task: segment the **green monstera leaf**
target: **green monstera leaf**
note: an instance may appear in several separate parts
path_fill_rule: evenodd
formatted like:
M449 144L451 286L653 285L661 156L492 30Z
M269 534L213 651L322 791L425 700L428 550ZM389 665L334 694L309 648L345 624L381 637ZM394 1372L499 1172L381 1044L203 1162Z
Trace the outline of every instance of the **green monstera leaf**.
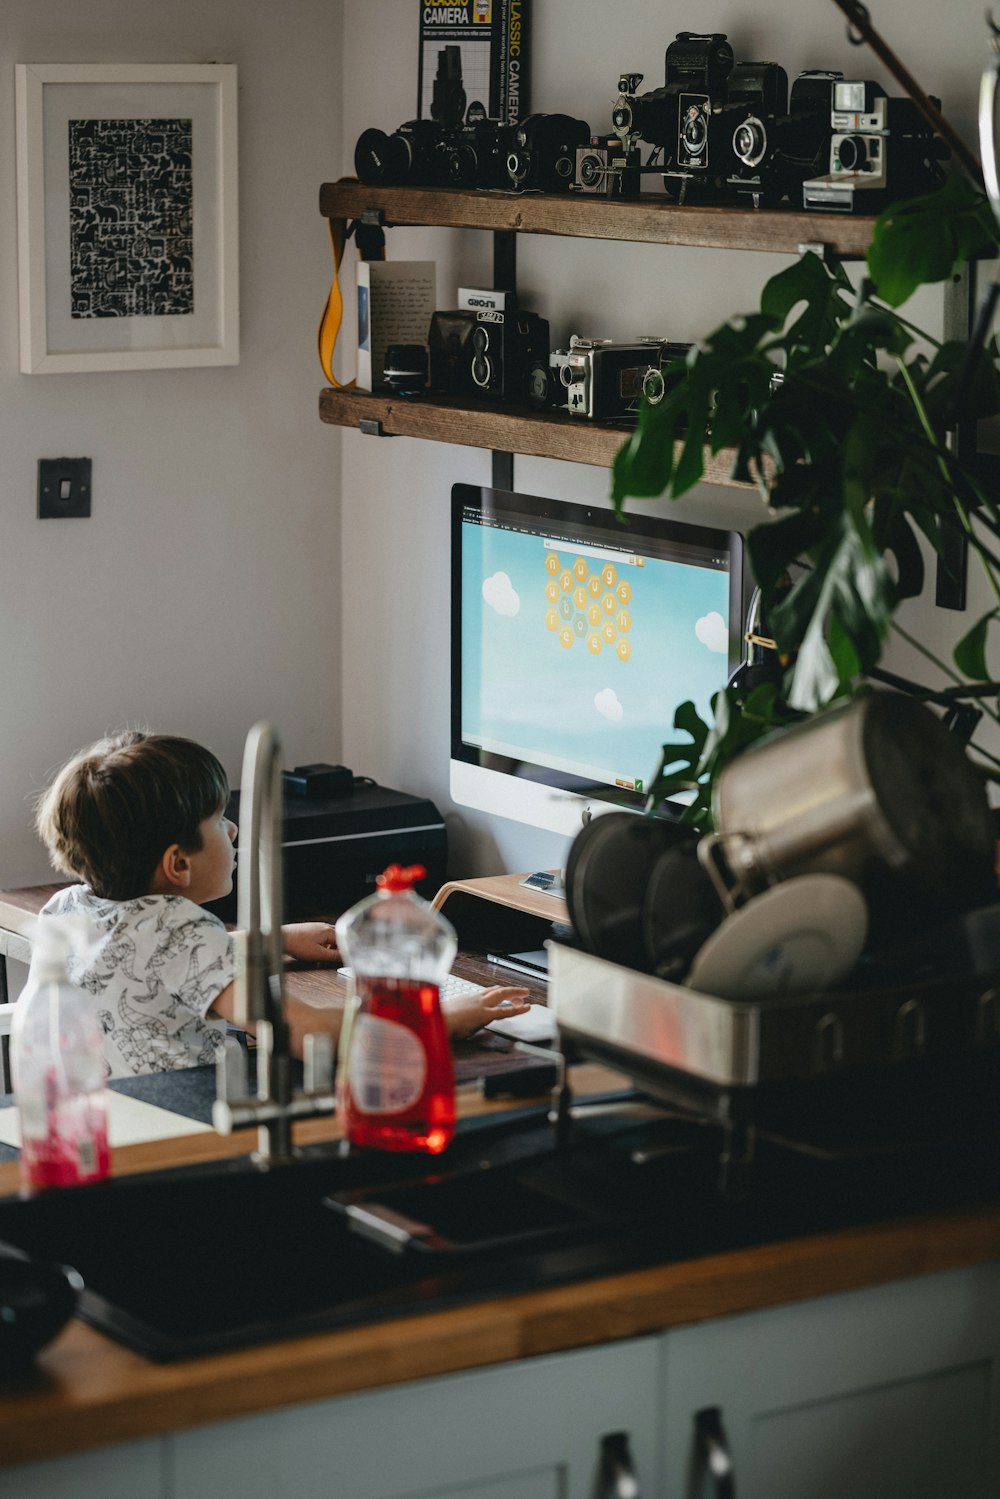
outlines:
M953 667L940 661L949 704L965 693L1000 723L1000 682L991 700L987 645L1000 615L1000 486L960 459L948 435L957 421L1000 415L1000 356L993 337L973 358L963 341L940 343L895 311L919 285L952 277L968 258L995 249L998 235L987 203L958 177L937 192L892 207L875 223L866 277L857 289L843 269L808 253L767 281L757 311L728 319L690 349L681 380L658 407L647 407L614 461L612 499L620 513L630 499L688 494L704 476L705 451L733 453L733 476L757 484L768 518L748 531L748 549L769 629L788 668L772 701L752 700L728 689L714 700L715 724L699 726L691 704L680 711L674 727L688 736L667 743L655 788L661 798L684 788L695 796L688 820L709 824L711 784L725 758L782 715L811 713L871 685L901 600L918 596L925 586L924 544L943 557L957 526L987 572L997 606L968 630L955 651Z

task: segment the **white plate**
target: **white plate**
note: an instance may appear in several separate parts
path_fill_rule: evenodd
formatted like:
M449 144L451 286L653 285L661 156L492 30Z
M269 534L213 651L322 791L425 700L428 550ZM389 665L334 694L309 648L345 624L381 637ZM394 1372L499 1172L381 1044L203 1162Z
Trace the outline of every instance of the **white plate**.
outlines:
M826 989L840 981L851 970L861 953L867 933L868 918L865 900L855 884L838 876L817 874L796 877L767 890L727 917L697 953L685 982L686 987L727 999L748 1000Z

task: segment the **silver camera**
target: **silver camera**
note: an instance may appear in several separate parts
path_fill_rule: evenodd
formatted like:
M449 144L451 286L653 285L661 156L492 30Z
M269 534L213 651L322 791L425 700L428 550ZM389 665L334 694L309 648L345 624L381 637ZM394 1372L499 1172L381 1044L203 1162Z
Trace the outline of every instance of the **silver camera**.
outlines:
M657 404L666 393L667 383L662 366L687 347L676 345L661 337L642 337L631 343L618 343L572 335L568 349L553 351L549 362L565 392L567 408L572 415L607 421L635 419L643 397L650 404Z
M828 211L877 213L893 199L917 195L941 184L945 177L940 162L949 155L947 146L933 132L910 99L888 97L877 84L864 80L835 80L832 85L831 136L829 170L825 176L808 179L803 185L803 206ZM938 107L941 101L929 96Z

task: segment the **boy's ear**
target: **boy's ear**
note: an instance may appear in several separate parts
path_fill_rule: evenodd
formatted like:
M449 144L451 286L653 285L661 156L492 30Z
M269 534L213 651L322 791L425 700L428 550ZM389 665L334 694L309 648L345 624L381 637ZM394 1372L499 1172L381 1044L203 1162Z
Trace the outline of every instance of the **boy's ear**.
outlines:
M190 884L192 875L190 859L176 842L169 846L164 852L157 866L152 893L170 893L187 888Z

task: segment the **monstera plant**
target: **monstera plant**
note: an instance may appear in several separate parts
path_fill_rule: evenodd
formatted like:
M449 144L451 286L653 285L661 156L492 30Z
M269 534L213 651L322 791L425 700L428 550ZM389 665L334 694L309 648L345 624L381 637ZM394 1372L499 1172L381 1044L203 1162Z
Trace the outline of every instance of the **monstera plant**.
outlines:
M968 259L996 253L996 224L988 202L964 179L955 177L938 192L889 208L875 224L864 281L856 288L841 266L808 253L766 283L758 311L730 319L690 349L684 376L659 405L643 407L636 431L616 455L612 496L619 513L631 499L684 495L702 478L704 450L735 449L734 477L754 482L768 514L748 532L749 555L773 649L771 671L740 675L713 700L714 723L705 723L690 702L679 708L650 797L650 806L683 789L697 791L685 817L700 829L711 825L711 785L724 764L760 735L872 687L887 638L896 630L919 649L944 683L925 695L976 723L984 714L1000 723L1000 682L991 677L986 658L990 629L1000 618L1000 498L971 464L957 460L949 435L957 423L1000 413L1000 361L992 335L978 352L973 344L936 341L899 312L918 286L952 277ZM895 619L899 604L923 591L925 567L921 537L943 558L955 527L967 540L970 558L984 569L994 605L965 632L950 661L939 661ZM987 773L1000 780L1000 761L973 743L969 748Z

